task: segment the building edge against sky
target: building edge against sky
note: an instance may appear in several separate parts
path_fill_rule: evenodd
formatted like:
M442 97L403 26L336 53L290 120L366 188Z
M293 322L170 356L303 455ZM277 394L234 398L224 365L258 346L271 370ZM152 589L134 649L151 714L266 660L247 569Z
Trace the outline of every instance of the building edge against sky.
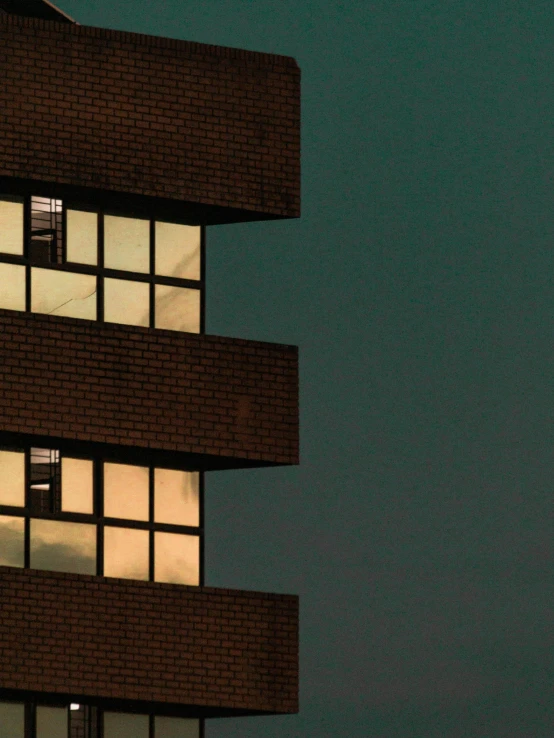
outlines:
M204 334L206 230L216 224L297 217L300 211L300 74L295 61L287 57L82 26L44 0L0 0L0 198L0 681L0 723L12 738L178 738L202 736L206 717L291 714L298 710L298 597L204 587L204 476L208 470L298 464L298 353L295 347Z

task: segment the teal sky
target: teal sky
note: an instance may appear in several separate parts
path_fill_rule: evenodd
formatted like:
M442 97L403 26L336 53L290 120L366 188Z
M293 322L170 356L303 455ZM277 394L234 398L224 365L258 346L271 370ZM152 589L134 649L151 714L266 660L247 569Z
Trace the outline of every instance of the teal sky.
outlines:
M247 1L243 0L58 0L80 23L295 56L303 72L303 217L297 221L214 227L208 233L208 332L300 345L302 464L299 468L211 473L207 488L207 581L209 585L298 593L301 598L301 712L298 716L215 721L208 725L207 738L551 738L554 721L553 431L554 235L553 198L554 15L551 2L514 0Z

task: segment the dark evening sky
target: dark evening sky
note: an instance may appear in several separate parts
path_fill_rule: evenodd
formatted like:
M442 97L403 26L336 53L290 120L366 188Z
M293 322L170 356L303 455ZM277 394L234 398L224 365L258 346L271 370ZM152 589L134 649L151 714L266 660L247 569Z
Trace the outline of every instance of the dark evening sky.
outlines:
M554 17L551 3L540 0L384 0L348 2L333 0L59 0L60 6L80 23L295 56L303 72L303 217L296 221L213 227L208 232L208 332L300 345L302 464L299 468L211 473L207 485L207 581L209 585L298 593L301 598L301 715L209 722L207 738L467 738L552 738L554 721L553 441L554 227L553 201Z

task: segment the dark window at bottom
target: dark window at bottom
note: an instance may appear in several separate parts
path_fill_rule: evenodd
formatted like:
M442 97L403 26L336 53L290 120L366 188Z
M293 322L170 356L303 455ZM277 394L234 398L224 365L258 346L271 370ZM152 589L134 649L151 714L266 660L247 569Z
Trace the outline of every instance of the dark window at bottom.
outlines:
M68 705L38 705L31 703L0 701L0 735L4 738L79 738L203 738L203 719L159 716L147 713L133 713L106 711L96 707L75 703Z

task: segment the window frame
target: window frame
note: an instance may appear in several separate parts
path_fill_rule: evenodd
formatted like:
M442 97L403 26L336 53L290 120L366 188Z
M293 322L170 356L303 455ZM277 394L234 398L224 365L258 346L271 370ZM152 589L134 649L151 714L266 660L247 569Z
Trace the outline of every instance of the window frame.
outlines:
M155 582L155 533L162 532L198 537L199 564L198 585L177 583L183 586L204 586L204 471L197 469L186 469L179 465L161 465L152 463L134 463L96 454L83 454L70 451L65 452L60 446L49 450L59 451L60 476L63 457L92 461L93 508L92 513L69 512L60 510L51 512L33 510L31 504L31 448L45 448L34 444L14 446L1 444L0 450L23 452L25 456L25 473L24 478L25 490L24 507L0 504L0 516L24 518L24 569L31 569L31 520L36 519L75 523L93 524L96 528L96 576L104 576L104 531L107 526L127 529L148 531L148 579L143 581ZM156 522L154 501L155 493L155 468L161 468L198 473L199 525L193 526ZM104 515L104 463L119 463L131 466L144 467L148 468L148 520L135 520Z
M96 277L96 322L104 323L104 279L109 278L149 284L149 328L156 328L155 319L155 285L164 285L199 291L199 334L205 334L205 316L206 226L196 223L188 223L169 218L160 219L117 209L95 207L65 199L61 200L62 205L61 218L62 256L61 263L47 263L31 259L30 250L32 230L32 198L37 197L55 200L43 194L17 196L13 197L22 197L24 210L23 223L23 254L19 255L0 252L0 262L21 266L25 267L25 310L21 312L31 313L32 295L31 275L33 268L66 272L87 275ZM194 225L200 227L200 280L195 280L157 275L155 271L155 227L157 221L185 225ZM104 216L113 216L135 218L149 221L149 269L147 273L107 268L104 265ZM67 261L67 210L76 210L97 213L97 265L90 265ZM2 192L0 194L9 197L12 193Z
M68 717L68 737L71 738L71 705L76 704L85 708L94 715L92 722L96 727L88 726L86 738L104 738L104 713L119 713L125 715L135 714L144 716L148 718L148 738L161 738L156 733L155 725L157 717L174 717L184 719L198 720L199 738L205 738L205 718L194 716L165 715L151 710L132 710L92 703L76 698L65 699L47 698L37 694L34 698L22 700L8 696L4 697L0 692L0 703L22 705L24 715L24 728L21 738L40 738L37 734L37 709L41 707L66 708Z

